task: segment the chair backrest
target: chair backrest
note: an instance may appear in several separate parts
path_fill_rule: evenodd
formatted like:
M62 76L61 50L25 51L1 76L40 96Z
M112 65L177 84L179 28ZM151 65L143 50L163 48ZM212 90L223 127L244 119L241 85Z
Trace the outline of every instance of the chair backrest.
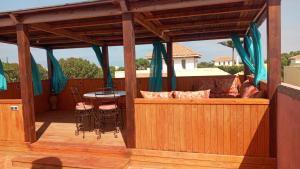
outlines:
M97 90L101 93L99 94L107 95L111 95L111 97L109 97L103 98L99 100L101 105L110 104L117 104L117 99L115 94L115 90L113 88L109 87L104 87L106 88L101 88ZM96 95L100 93L95 93Z
M82 97L81 96L78 88L73 86L74 87L71 87L72 96L73 100L75 103L76 104L82 102L83 102L82 99Z

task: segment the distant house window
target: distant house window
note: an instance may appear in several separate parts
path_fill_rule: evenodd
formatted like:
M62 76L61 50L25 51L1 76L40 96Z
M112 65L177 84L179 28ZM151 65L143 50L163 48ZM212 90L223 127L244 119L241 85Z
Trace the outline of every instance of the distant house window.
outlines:
M184 69L186 69L186 60L182 60L181 62L183 70Z

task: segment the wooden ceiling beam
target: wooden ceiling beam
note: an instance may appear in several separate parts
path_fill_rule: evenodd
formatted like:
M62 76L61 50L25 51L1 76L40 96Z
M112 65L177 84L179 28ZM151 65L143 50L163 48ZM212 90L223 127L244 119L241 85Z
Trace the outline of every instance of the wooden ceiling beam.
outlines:
M61 29L60 30L54 29L51 26L51 25L43 23L44 24L34 24L30 25L31 28L39 30L50 33L61 36L66 37L70 39L76 40L81 42L85 42L90 44L99 45L100 45L101 47L102 43L101 41L97 41L89 37L81 35L79 35L73 32Z
M240 12L256 12L260 10L262 8L258 6L246 6L242 7L238 6L236 7L230 7L218 9L214 9L198 10L190 10L173 13L168 13L156 15L145 17L147 21L148 20L159 20L166 19L183 18L197 16L197 17L201 16L218 15L228 14Z
M214 27L216 28L210 27L206 28L194 29L189 29L181 30L171 31L167 33L170 36L187 35L191 34L208 33L215 33L227 31L238 32L243 31L247 29L247 26L241 27L232 26L229 26L225 27Z
M175 42L181 42L192 41L209 40L222 39L226 39L230 38L231 34L231 32L223 32L225 33L209 34L202 34L186 35L176 36L171 39ZM243 36L243 32L236 32L239 36Z
M27 24L41 23L48 22L53 22L71 20L82 19L94 17L99 17L116 15L120 15L121 13L120 9L115 8L99 6L93 6L95 7L83 8L73 9L53 10L46 12L42 12L38 14L34 13L24 14L20 15L21 19L22 19L22 23Z
M32 43L35 43L40 45L44 45L59 44L75 43L79 43L78 42L77 40L69 39L51 39L47 40L31 40ZM111 41L119 40L122 41L123 37L124 36L120 35L118 36L114 36L98 37L94 37L94 39L98 40L98 39L106 43L110 42ZM145 38L155 38L155 36L151 33L147 33L149 34L141 34L137 36L136 35L136 39Z
M253 18L247 17L243 18L234 18L224 19L220 19L212 20L214 19L208 20L197 21L191 22L187 22L167 24L164 25L159 27L158 28L162 30L170 30L175 29L175 30L187 28L192 27L200 27L214 25L230 24L245 23L249 23L253 20L251 19Z
M53 23L52 25L54 29L59 29L74 28L87 27L94 26L111 25L117 24L121 24L122 20L121 18L115 18L113 19L96 20L84 21L80 22L76 21L69 22L57 23Z
M15 24L13 20L10 20L12 19L8 16L6 17L1 17L0 20L0 27L16 26L15 25Z
M194 7L205 6L215 5L232 3L243 2L245 1L243 0L187 0L183 1L173 0L169 0L167 1L154 1L156 2L150 1L141 1L131 2L129 6L129 11L134 12L145 12L158 11L165 10L178 9Z
M258 24L261 24L263 22L263 18L265 18L267 9L267 4L265 3L264 5L257 14L258 15L254 15L256 16L251 20L256 23L258 22L262 22ZM250 25L248 28L249 29L247 29L245 34L248 34L250 29Z
M134 16L134 20L141 25L154 34L165 41L167 42L171 39L165 34L164 33L164 32L157 28L157 26L150 22L145 20L144 16L140 14L135 14Z

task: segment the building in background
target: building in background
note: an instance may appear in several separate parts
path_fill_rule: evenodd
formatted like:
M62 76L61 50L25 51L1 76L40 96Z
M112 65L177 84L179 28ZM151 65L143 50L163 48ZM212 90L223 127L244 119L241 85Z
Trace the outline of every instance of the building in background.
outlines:
M296 55L298 56L294 56L288 59L290 59L290 66L285 66L284 69L284 82L290 84L297 86L300 86L300 55Z
M291 63L291 65L300 65L300 55L298 55L296 56L290 57L289 59Z
M201 55L198 53L184 46L177 43L173 43L173 56L175 72L177 77L192 76L215 76L224 75L228 75L230 74L218 68L197 68L198 60L199 60ZM140 78L146 78L150 76L150 70L149 68L146 70L136 70L136 76ZM124 78L125 76L125 72L123 71L116 71L115 74L115 78ZM167 66L163 60L163 65L162 76L165 77L167 76ZM147 59L151 60L152 56L152 52L146 55Z
M236 57L234 59L234 61L233 61L231 56L217 56L219 57L215 57L213 60L215 66L227 66L238 65L239 63Z
M202 55L197 52L193 51L193 50L178 43L173 43L173 58L174 66L175 70L192 70L197 68L198 60L202 57L200 56ZM152 52L149 52L146 56L147 59L151 60L152 58ZM167 66L163 59L163 71L165 71L167 70Z

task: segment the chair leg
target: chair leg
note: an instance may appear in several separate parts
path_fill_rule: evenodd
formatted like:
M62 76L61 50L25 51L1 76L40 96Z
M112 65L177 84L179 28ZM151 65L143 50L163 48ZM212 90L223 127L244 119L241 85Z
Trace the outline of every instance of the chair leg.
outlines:
M78 136L79 134L79 121L78 112L75 111L75 121L76 125L75 136Z
M116 138L119 136L117 134L119 133L118 124L118 109L112 111L114 111L115 124L114 128L115 126L114 137Z

